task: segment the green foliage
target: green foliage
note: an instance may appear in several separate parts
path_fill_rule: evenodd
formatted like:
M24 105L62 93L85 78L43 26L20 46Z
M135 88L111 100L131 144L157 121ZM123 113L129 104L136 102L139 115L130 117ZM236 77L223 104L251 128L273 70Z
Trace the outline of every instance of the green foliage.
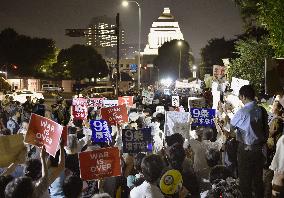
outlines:
M223 65L223 63L222 59L225 58L234 58L237 56L233 53L234 51L234 46L235 40L225 40L224 37L222 38L216 38L209 40L207 45L203 48L201 50L201 60L200 71L200 75L203 79L204 74L211 74L212 76L213 69L213 65Z
M71 78L79 80L86 78L94 78L107 76L109 72L107 65L105 61L102 57L94 48L90 46L80 45L74 45L67 49L61 50L57 58L57 63L53 64L53 72L57 78Z
M265 58L271 58L275 52L269 44L268 39L265 37L258 41L252 38L248 38L243 40L236 41L236 50L239 57L233 60L228 71L229 78L234 77L240 78L251 81L249 82L254 85L255 89L259 92L263 84L264 76L264 68Z
M181 46L178 46L178 40L173 40L169 42L165 42L159 49L158 55L154 60L154 65L158 67L159 69L160 74L160 78L167 77L178 78L179 74L179 61L181 60L180 64L181 66L180 72L181 74L181 78L188 78L190 74L190 63L192 64L194 61L193 55L189 53L190 49L189 44L185 41L180 41L182 42Z
M284 2L280 0L260 0L258 6L259 4L259 20L264 27L268 30L269 34L269 41L275 50L276 54L276 56L280 57L284 57Z
M39 76L40 67L51 59L55 58L55 48L54 41L50 39L40 38L32 38L24 35L20 35L12 29L9 28L4 30L0 33L0 65L8 65L7 69L9 73L13 73L17 75L24 76L32 76L36 77ZM16 65L17 67L11 67L11 65Z

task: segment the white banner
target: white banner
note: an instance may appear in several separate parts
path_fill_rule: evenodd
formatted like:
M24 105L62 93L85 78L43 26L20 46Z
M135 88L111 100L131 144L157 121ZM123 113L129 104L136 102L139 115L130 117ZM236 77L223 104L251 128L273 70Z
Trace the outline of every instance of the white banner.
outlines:
M190 122L189 124L190 113L188 112L182 112L170 111L166 111L165 122L165 129L164 127L165 135L168 136L169 136L175 133L179 133L185 138L187 138L190 130Z
M189 88L193 86L189 83L187 82L184 82L176 81L175 86L175 88Z

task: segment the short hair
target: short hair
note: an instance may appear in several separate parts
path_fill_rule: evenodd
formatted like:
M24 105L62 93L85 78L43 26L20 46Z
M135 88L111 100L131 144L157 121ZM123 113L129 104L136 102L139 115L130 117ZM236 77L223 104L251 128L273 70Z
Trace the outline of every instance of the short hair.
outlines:
M82 191L83 186L83 182L81 178L75 175L72 175L66 178L65 179L63 183L63 192L66 198L78 198L80 195Z
M217 182L221 180L225 180L229 177L232 177L232 173L231 172L226 166L222 165L218 165L214 167L213 167L210 173L209 179L211 183L213 183Z
M218 165L218 164L220 160L220 155L221 155L220 151L219 151L216 149L211 148L211 150L210 148L207 152L206 150L205 156L206 158L207 164L209 167L213 167L217 165Z
M179 170L182 171L179 169L182 169L182 165L186 156L185 149L184 151L183 145L179 144L180 143L175 143L175 144L168 148L167 156L169 161L169 164L173 167L171 168Z
M213 130L211 128L207 127L203 129L202 132L202 139L205 140L211 140L213 136Z
M5 189L9 182L11 182L13 179L13 177L9 175L7 176L0 176L0 197L5 197Z
M253 87L251 86L253 85L245 85L241 87L239 91L239 96L245 96L243 97L247 98L251 100L254 100L255 98L255 92Z
M34 181L39 179L40 177L41 179L41 174L42 166L41 161L38 159L30 159L26 162L26 166L24 171L24 175L30 177L31 177L32 181L33 179Z
M162 173L162 169L164 168L163 162L160 156L159 156L155 154L151 154L143 158L141 165L142 172L144 177L146 181L151 183L157 181L155 180L159 179Z
M142 171L141 166L141 165L143 158L147 155L143 153L138 153L135 157L134 162L134 166L136 171L141 172Z
M166 136L166 139L165 140L167 144L169 147L176 143L178 143L182 145L183 145L184 141L184 139L182 135L178 133L174 133L176 134L172 134L171 136Z
M22 177L17 178L8 184L5 189L5 198L20 198L18 197L24 198L30 198L34 190L34 185L33 187L32 179L29 177L24 176Z

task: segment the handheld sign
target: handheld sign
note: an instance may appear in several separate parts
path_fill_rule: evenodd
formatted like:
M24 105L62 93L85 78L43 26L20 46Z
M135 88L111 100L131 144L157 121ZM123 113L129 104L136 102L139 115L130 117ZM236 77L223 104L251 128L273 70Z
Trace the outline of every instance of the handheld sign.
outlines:
M103 107L109 107L118 106L118 100L103 100Z
M39 147L44 145L46 149L47 152L54 157L55 157L56 153L57 152L63 127L59 124L47 118L32 113L29 125L26 136L25 137L25 142Z
M24 138L22 134L18 134L14 135L0 136L0 167L8 167L11 163L15 162L16 159L21 151L23 151L25 148L24 141L23 143Z
M84 119L86 118L88 113L87 110L87 99L83 98L74 98L72 101L72 114L75 120L76 119Z
M190 110L192 119L193 120L192 125L193 126L214 126L215 109L196 108L195 108L191 108Z
M179 96L172 96L172 106L177 107L179 107L180 106L179 101Z
M106 177L119 176L121 175L121 169L120 158L119 149L116 147L111 147L107 148L103 148L92 151L83 152L79 153L80 172L82 180L92 180L101 179Z
M145 128L137 130L133 129L123 129L122 131L123 151L125 153L136 153L143 152L152 151L152 143L151 128Z
M164 89L164 95L171 95L170 90L171 89Z
M128 117L127 110L125 105L120 105L118 106L110 107L101 109L101 113L102 119L107 121L109 125L123 124L124 123L128 122Z
M108 126L107 121L103 120L91 120L90 123L90 127L92 131L92 142L111 142L112 140L112 139L109 127Z
M87 99L87 106L90 107L102 107L103 106L103 102L104 98L91 98Z
M128 107L132 107L133 105L133 96L125 96L121 97L118 97L118 105L126 105Z

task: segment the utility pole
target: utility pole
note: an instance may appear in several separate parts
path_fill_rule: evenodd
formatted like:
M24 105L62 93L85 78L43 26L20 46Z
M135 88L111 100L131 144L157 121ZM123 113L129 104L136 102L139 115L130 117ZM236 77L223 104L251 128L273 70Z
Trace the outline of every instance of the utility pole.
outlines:
M113 35L117 37L117 60L116 69L117 73L115 81L116 81L116 96L118 96L119 87L118 89L119 83L119 45L120 37L119 39L120 34L119 29L119 13L117 13L116 18L116 27L112 28L102 29L97 28L87 29L65 29L65 35L72 37L83 37L91 35ZM105 30L114 31L114 33L98 33L99 30ZM89 33L90 30L92 30L92 33Z
M117 13L116 18L116 33L115 31L117 38L117 58L116 62L117 60L116 67L117 74L116 77L116 95L118 98L119 92L119 78L120 74L119 69L119 42L120 44L119 39L119 25L120 21L119 17L119 13Z

